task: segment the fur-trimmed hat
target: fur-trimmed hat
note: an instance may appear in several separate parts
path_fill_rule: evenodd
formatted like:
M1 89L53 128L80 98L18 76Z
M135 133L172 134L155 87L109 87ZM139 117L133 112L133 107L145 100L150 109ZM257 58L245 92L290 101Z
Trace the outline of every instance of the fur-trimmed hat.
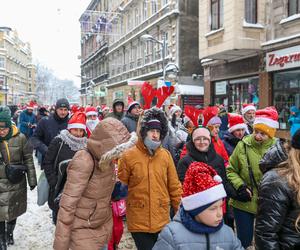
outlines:
M86 107L85 111L86 115L87 116L98 115L97 109L95 107L91 106L90 107Z
M229 127L228 131L231 133L238 129L247 129L247 125L245 124L242 116L234 113L228 113L228 119Z
M248 103L250 104L243 104L242 107L242 115L243 115L249 111L251 110L256 111L256 108L253 103Z
M169 113L170 117L171 117L178 111L182 112L182 110L179 106L175 105L174 105L170 108Z
M68 122L67 130L68 128L68 130L77 128L86 130L86 115L82 112L76 112L70 119Z
M184 180L183 187L182 204L185 210L194 216L202 212L212 204L217 201L226 197L226 192L222 183L222 179L212 167L202 162L193 162L188 168Z
M136 101L132 101L134 102L129 103L127 109L127 113L130 113L132 109L136 106L140 106L140 103Z
M168 133L168 122L167 118L165 114L162 110L155 107L152 108L145 111L140 124L140 135L144 141L147 135L147 131L151 129L149 121L154 120L158 120L160 123L161 128L160 139L163 140Z

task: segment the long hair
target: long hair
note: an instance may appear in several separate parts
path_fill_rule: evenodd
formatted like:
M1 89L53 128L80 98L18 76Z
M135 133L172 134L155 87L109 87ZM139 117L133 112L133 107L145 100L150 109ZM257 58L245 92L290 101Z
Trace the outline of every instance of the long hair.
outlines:
M288 154L288 159L284 162L279 165L278 172L280 176L284 177L287 181L290 188L295 192L296 196L296 200L299 206L300 206L300 150L293 148L291 148ZM300 232L300 228L299 224L300 220L300 214L298 214L298 216L295 222L295 227L298 232Z

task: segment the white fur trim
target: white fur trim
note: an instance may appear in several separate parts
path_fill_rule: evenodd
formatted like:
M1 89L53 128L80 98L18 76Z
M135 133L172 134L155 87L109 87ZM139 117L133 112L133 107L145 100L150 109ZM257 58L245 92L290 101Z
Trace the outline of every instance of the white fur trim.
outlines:
M242 115L243 115L249 111L251 110L256 111L256 110L255 106L249 105L250 106L246 106L246 107L242 109Z
M231 133L236 130L239 129L245 129L246 132L247 128L247 125L244 123L239 123L241 124L237 124L229 128L228 131Z
M33 110L35 108L33 107L29 106L25 108Z
M119 158L124 151L134 146L136 143L138 139L137 135L134 131L133 133L132 131L130 139L126 142L119 145L118 145L109 151L102 155L99 161L99 167L102 171L104 169L106 164L115 159Z
M90 111L86 113L86 116L97 115L98 115L96 111Z
M72 129L77 128L86 130L86 125L85 125L81 123L70 123L72 124L68 124L67 129Z
M188 196L182 198L182 203L185 210L189 211L203 206L214 202L226 197L227 196L223 184L218 184L220 185L213 186L213 187L201 192Z
M254 122L254 126L256 124L264 124L272 128L277 128L275 129L279 128L279 124L278 121L276 121L272 119L264 117L256 117Z
M221 183L222 181L222 180L221 176L217 175L216 174L213 178L213 180L215 180L217 182Z

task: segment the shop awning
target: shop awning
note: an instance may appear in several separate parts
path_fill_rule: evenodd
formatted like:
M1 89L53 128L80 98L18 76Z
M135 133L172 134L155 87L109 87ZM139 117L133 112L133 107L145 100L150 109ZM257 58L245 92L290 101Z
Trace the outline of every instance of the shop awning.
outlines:
M177 91L179 95L204 95L204 88L203 86L189 85L178 84L177 89L178 87Z

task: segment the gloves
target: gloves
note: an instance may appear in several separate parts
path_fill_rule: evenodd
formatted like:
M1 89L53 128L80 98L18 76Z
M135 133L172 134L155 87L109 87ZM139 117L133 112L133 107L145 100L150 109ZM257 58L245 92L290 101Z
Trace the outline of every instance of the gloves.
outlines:
M31 191L35 189L36 186L30 186L30 189Z
M243 185L238 188L237 193L236 200L243 202L247 202L251 201L251 196L247 190L247 189L250 190L246 185Z

